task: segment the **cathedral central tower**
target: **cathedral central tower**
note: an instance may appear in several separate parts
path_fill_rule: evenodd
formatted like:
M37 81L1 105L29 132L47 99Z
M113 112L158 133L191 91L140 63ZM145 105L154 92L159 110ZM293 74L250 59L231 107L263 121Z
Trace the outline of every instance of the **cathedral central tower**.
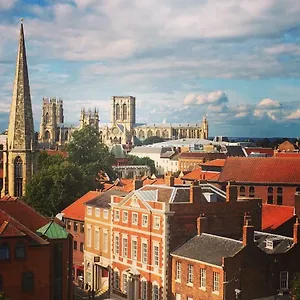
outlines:
M12 101L10 113L7 142L4 153L4 181L2 195L7 194L11 196L16 196L21 197L24 193L25 189L25 185L31 176L34 170L34 157L35 139L30 89L26 52L24 32L23 24L21 23L15 76Z

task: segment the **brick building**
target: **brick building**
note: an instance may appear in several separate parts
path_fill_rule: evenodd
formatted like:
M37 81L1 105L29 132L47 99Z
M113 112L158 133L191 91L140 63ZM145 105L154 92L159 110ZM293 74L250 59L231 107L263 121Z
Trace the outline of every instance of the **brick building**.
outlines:
M275 157L270 158L234 157L227 158L218 180L214 181L223 189L224 189L228 181L234 181L234 184L239 187L239 197L261 197L264 203L290 206L294 206L294 193L300 191L300 159L295 158Z
M236 187L228 185L226 193L209 184L193 184L189 186L174 186L174 178L169 176L169 186L155 185L142 187L124 197L112 196L111 204L112 218L112 252L111 256L112 282L112 293L114 298L125 298L129 292L131 297L144 299L168 299L170 291L171 269L169 253L197 232L196 225L196 219L201 214L206 214L209 225L209 231L224 235L228 235L240 238L245 212L249 212L253 216L253 223L256 229L261 230L261 199L255 199L238 201ZM134 285L129 285L129 281L134 281Z
M72 299L73 293L71 270L72 253L71 249L72 237L58 224L40 215L22 201L15 198L5 197L0 200L0 290L4 292L11 300L17 300L22 299L26 300L37 299L41 297L46 300L58 299L67 300Z
M254 231L254 227L247 220L243 228L242 240L235 240L212 234L205 233L209 225L206 217L198 217L198 234L172 252L172 295L170 299L178 300L183 299L193 300L208 299L220 299L224 300L241 299L245 300L260 299L281 299L280 294L287 294L290 288L293 277L300 269L300 264L297 258L300 253L299 240L300 224L296 223L294 227L294 239L291 238Z

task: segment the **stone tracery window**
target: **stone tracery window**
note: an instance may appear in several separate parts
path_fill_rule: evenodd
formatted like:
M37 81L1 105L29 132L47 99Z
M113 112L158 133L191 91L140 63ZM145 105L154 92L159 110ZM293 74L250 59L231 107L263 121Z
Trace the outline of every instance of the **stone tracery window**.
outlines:
M21 197L23 193L23 162L20 156L17 156L14 161L14 193L16 197Z
M116 104L116 120L119 120L121 116L120 111L120 105L118 104Z
M123 112L122 110L123 114L123 118L121 119L126 120L127 120L127 105L125 104L123 104Z

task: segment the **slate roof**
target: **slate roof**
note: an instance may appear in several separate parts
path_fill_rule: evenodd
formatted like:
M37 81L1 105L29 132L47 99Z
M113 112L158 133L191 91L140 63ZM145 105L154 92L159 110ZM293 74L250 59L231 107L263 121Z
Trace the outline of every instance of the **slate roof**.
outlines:
M226 145L227 155L230 157L245 157L245 154L242 147L237 145L237 146L230 145Z
M252 153L261 153L265 154L270 157L274 155L274 150L271 148L254 147L245 147L244 149L248 156L249 155Z
M65 239L68 237L68 233L67 232L64 228L57 224L52 220L49 223L42 227L37 230L37 233L50 239Z
M288 206L281 206L269 204L263 204L262 207L262 230L270 232L277 229L278 227L282 225L289 220L294 217L294 207Z
M267 158L255 157L228 157L225 163L222 171L219 178L220 182L234 181L239 182L268 183L287 183L291 184L300 185L300 159L294 158L289 158L273 157Z
M192 238L172 252L171 254L182 257L192 259L218 266L222 266L222 257L231 257L241 250L244 244L240 241L219 236L203 233L201 235L197 235Z
M113 196L125 197L128 193L123 191L117 190L112 189L102 193L95 197L91 200L87 202L85 202L85 205L99 207L104 208L108 208L111 206L109 205L111 202L111 196L115 195Z
M16 197L4 196L4 197L0 199L0 209L4 211L19 222L34 232L39 228L43 226L49 222L49 220L45 217L40 214L24 202Z
M85 208L84 203L91 200L100 195L101 195L101 192L94 191L90 191L88 192L80 198L75 201L70 205L67 207L62 211L64 218L67 218L75 220L84 221L85 213Z

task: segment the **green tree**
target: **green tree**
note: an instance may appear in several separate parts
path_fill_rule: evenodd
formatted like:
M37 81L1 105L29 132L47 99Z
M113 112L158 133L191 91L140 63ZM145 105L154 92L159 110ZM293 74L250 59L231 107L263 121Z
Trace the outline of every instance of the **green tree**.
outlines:
M152 136L147 138L143 141L143 145L147 145L156 143L163 142L164 140L164 139L158 136Z
M293 297L292 299L295 300L300 300L300 273L296 273L292 281L292 286L291 293Z
M151 174L156 174L156 170L154 161L148 157L142 157L142 158L132 155L127 155L127 160L128 158L129 165L146 165L150 166Z
M110 152L107 146L100 142L100 136L98 131L95 127L91 126L85 126L85 127L72 133L72 139L67 146L68 160L73 163L80 166L85 174L89 176L93 176L94 179L100 170L105 171L109 176L114 177L114 173L112 169L112 166L114 162L114 156Z
M0 292L0 300L9 300L9 298L2 292Z
M84 175L80 167L67 161L63 161L62 163L49 166L42 169L32 177L31 181L26 186L26 192L25 201L32 207L42 214L48 216L54 216L70 204L89 190L90 190L91 186Z

